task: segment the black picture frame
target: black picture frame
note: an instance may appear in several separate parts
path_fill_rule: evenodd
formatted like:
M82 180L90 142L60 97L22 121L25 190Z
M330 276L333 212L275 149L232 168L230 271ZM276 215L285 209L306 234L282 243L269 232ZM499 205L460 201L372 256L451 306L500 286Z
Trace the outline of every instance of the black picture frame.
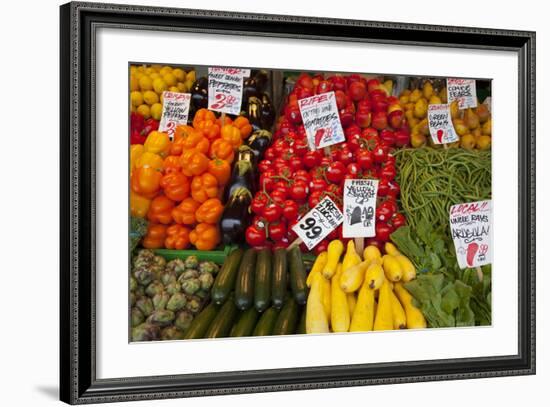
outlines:
M61 184L60 203L60 399L66 403L77 404L305 389L533 374L535 370L535 32L352 20L238 13L229 12L73 2L60 6L60 128L60 178ZM437 360L263 370L148 377L96 379L95 314L95 73L94 37L96 28L106 26L138 30L162 30L328 40L511 51L517 52L519 63L519 139L518 193L519 211L519 288L519 352L514 355Z

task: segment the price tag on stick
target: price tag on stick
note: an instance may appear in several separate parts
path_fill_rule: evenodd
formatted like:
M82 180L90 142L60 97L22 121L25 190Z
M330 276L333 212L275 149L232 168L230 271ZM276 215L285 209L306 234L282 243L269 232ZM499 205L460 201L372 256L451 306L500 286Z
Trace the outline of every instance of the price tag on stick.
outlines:
M159 126L159 131L168 133L171 140L173 140L176 126L187 124L191 95L188 93L184 93L165 91L163 93L163 101L161 118Z
M330 198L326 197L303 217L293 228L294 231L305 244L310 251L313 248L327 236L332 231L343 222L344 216L334 202Z
M345 181L343 198L344 208L343 236L347 238L350 237L370 237L375 236L375 214L378 184L378 180L368 179L349 179Z
M478 267L491 263L492 259L492 201L488 200L454 205L450 209L450 227L460 269Z
M334 92L329 92L302 99L298 101L299 108L307 135L308 144L311 150L319 149L345 141L345 136L342 128L338 111Z
M235 115L240 114L242 101L243 85L243 77L250 71L236 68L208 68L208 109L224 113Z
M445 144L454 142L459 140L453 125L449 105L445 104L430 104L428 107L428 122L430 134L434 143L437 144Z
M457 100L459 109L473 108L477 107L476 81L472 79L465 79L447 78L447 100L449 104L455 100Z

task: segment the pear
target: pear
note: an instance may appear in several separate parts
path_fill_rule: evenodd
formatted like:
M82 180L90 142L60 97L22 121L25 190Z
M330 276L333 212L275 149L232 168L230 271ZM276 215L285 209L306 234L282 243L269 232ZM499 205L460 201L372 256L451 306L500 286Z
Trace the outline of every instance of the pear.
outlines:
M430 98L434 93L434 91L433 86L431 82L428 81L424 83L422 92L425 99L429 100Z
M475 129L475 128L479 127L480 123L479 118L474 111L471 108L467 108L465 112L464 117L464 121L467 127L471 130Z
M444 87L440 90L439 95L439 96L442 101L442 103L448 103L447 96L447 89L448 88Z
M460 142L461 143L461 147L465 149L470 150L474 149L474 148L476 144L475 138L472 134L468 133L461 137Z
M421 98L415 103L414 112L414 116L417 118L421 119L427 116L428 103L426 99L422 98Z
M412 132L410 137L411 145L415 148L417 148L425 146L427 142L427 138L424 135L417 133Z
M476 140L482 135L482 131L481 127L479 127L475 128L472 132L472 133L474 136Z
M490 112L488 106L485 104L478 104L478 105L475 110L475 112L479 118L480 123L485 123L490 117Z
M465 124L464 120L460 119L456 119L452 121L456 132L459 136L463 136L467 134L468 132L468 128Z
M488 135L489 137L492 133L492 120L490 117L483 125L481 130L483 135Z
M422 92L418 89L414 89L409 96L409 101L413 103L416 103L422 96Z
M399 101L402 106L405 106L408 102L409 104L409 95L402 94L399 98Z
M450 105L451 118L454 119L455 119L459 118L460 112L458 104L458 103L455 99Z
M480 150L486 150L490 149L491 145L491 137L487 135L481 135L476 141L476 148L478 148Z
M440 97L434 94L429 98L429 102L427 102L431 105L432 104L442 104L442 99L441 101Z

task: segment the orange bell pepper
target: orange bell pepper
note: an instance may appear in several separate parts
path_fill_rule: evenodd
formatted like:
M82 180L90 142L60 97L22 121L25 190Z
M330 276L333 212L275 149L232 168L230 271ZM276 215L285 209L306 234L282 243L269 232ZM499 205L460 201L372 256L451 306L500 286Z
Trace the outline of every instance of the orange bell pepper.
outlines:
M208 172L216 177L219 185L222 186L226 184L229 181L231 173L231 168L228 162L224 160L216 158L210 161L208 165Z
M210 198L200 205L195 214L197 222L202 223L217 224L221 217L224 209L224 207L221 202L218 198Z
M155 153L144 151L136 161L135 168L139 168L147 166L151 167L157 170L163 170L163 160L161 156Z
M150 206L151 200L136 193L132 190L130 190L130 208L131 216L135 217L144 218L146 216Z
M241 134L242 139L245 139L249 137L252 132L253 129L247 118L243 116L239 116L233 121L232 125L238 128Z
M175 224L170 226L166 229L166 234L167 236L164 243L165 248L170 249L174 249L181 250L187 248L190 244L189 236L190 232L190 229L186 227L179 224Z
M217 246L220 241L220 234L219 230L217 226L205 223L199 223L194 230L190 233L189 237L192 244L199 250L212 250Z
M207 199L216 197L218 193L218 182L214 175L209 173L205 173L202 175L194 177L191 183L191 195L193 199L203 204Z
M181 201L189 196L190 188L190 183L187 177L183 173L175 171L173 171L164 175L160 183L161 189L162 187L164 193L170 200L177 201Z
M215 122L216 121L216 117L214 112L209 110L205 108L201 108L196 112L194 117L193 120L193 126L196 130L196 126L199 122L206 121L211 120L209 121Z
M217 158L222 159L226 161L230 164L233 162L235 155L233 146L229 143L222 139L215 139L210 146L209 155L213 159Z
M164 157L169 153L171 146L171 142L167 133L157 131L153 131L148 135L144 145L145 151L146 151L158 154Z
M162 178L162 173L151 167L140 167L142 168L137 168L132 172L131 179L131 189L136 193L144 197L148 198L152 198L156 196L160 190L160 182Z
M190 197L185 199L177 206L172 210L172 215L173 219L176 223L188 225L192 225L196 223L196 212L201 204Z
M240 130L236 127L232 125L224 125L221 130L221 138L225 141L232 145L235 150L242 144L242 140Z
M183 153L180 159L180 162L183 174L187 176L201 175L203 173L208 169L208 164L209 160L206 155L193 149L192 150L188 150Z
M160 195L152 200L147 216L149 221L156 223L161 223L167 225L173 222L172 215L171 213L175 206L175 203L164 195Z
M193 128L196 130L200 130L207 139L211 141L219 137L220 131L220 125L217 123L215 114L208 110L203 108L198 110L195 114L193 121Z
M171 155L181 155L185 150L194 149L203 153L207 154L210 146L210 141L204 136L200 130L196 130L189 126L176 126L175 140L172 144L170 152Z
M130 175L136 166L137 161L141 156L144 152L144 148L142 144L132 144L130 148Z
M143 247L150 249L156 249L164 247L164 243L166 238L166 231L167 227L165 225L150 223L148 227L146 235L143 237L142 242Z
M165 173L167 173L181 170L180 160L180 156L169 155L164 159L163 166Z
M226 116L225 116L222 121L222 116L220 116L217 120L217 122L219 125L221 129L224 125L231 124L233 123L233 121L230 117Z

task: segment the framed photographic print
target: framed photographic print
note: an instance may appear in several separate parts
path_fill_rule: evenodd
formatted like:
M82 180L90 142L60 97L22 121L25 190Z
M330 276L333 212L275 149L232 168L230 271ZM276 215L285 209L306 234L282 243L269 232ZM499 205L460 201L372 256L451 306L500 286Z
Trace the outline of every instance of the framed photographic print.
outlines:
M61 345L61 400L71 404L166 398L530 374L535 373L535 33L503 30L86 3L61 5Z

